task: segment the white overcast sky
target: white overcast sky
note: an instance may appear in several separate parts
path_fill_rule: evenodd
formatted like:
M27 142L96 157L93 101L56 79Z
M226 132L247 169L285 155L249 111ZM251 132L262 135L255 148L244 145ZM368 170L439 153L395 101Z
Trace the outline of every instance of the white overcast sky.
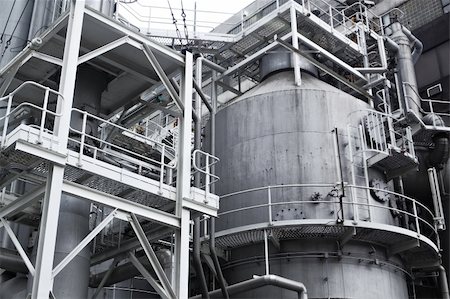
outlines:
M124 7L119 7L119 13L126 17L130 23L139 27L144 31L150 29L158 29L175 30L172 20L172 16L170 11L168 1L172 9L173 13L176 19L179 30L183 31L183 24L181 12L181 6L183 5L186 15L186 22L191 32L192 28L194 17L194 7L196 6L197 12L196 16L197 22L197 31L207 32L219 24L225 21L228 17L244 8L255 0L163 0L138 0L137 3L129 4ZM147 21L149 18L151 21L149 26Z

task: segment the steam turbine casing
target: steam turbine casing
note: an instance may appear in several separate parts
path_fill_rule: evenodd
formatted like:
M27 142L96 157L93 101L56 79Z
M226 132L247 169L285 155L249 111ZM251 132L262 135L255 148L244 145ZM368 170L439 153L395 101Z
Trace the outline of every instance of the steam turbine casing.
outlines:
M337 127L343 180L351 183L350 158L348 149L347 124L359 125L351 115L370 108L368 104L306 73L302 73L302 86L295 86L292 70L269 75L265 81L219 111L216 116L216 154L220 160L215 172L221 179L216 185L217 194L223 195L244 190L269 186L280 186L271 189L272 215L273 222L282 221L302 221L306 227L306 221L329 220L329 225L335 225L340 212L336 189L330 186L289 187L289 184L333 184L339 182L339 160L335 145L336 137L333 131ZM408 294L405 274L393 266L381 266L368 262L360 262L349 257L360 257L362 261L375 258L403 267L400 260L388 259L383 248L364 243L349 242L343 250L349 258L319 258L338 251L336 239L318 231L307 236L295 233L295 225L289 227L294 233L287 233L279 240L281 248L269 247L271 273L303 282L308 289L308 295L313 298L407 298ZM231 257L224 266L225 279L231 284L265 273L264 260L254 260L265 255L263 242L249 242L245 245L222 244L220 238L228 232L250 229L252 225L268 223L269 216L267 188L237 195L221 197L219 217L216 223L218 239L217 244L229 250ZM275 288L264 288L240 295L249 298L294 298L296 294ZM392 225L399 225L388 209L371 209L370 221ZM367 207L360 206L357 211L361 221L369 219ZM351 205L345 204L344 209L344 219L350 220L354 217ZM384 175L377 170L369 170L369 178L383 179ZM275 204L280 202L311 201L315 199L331 202L284 204ZM315 256L279 258L299 252ZM257 205L261 207L220 215L225 212ZM367 197L363 200L373 205L387 206ZM355 287L355 278L364 288Z

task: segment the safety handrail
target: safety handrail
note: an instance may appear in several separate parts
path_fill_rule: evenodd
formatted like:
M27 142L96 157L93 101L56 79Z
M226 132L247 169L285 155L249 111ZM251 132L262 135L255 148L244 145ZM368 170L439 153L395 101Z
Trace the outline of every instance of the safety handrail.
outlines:
M210 168L221 160L217 157L211 154L198 149L195 149L192 154L192 165L195 171L195 172L199 172L205 175L205 182L203 186L201 186L205 188L205 195L209 194L210 185L216 182L220 179L217 175L213 174ZM197 164L197 160L201 160L201 156L205 156L205 166L203 167Z
M223 195L219 198L226 199L228 203L234 197L240 195L251 194L260 191L265 191L267 199L265 202L221 212L217 215L220 217L253 209L268 208L268 222L273 224L272 207L281 205L304 204L338 204L342 202L343 205L353 207L354 219L359 219L359 210L355 207L362 207L382 209L392 212L403 214L413 218L415 226L415 230L408 228L406 229L414 231L418 234L422 234L422 228L429 228L435 237L436 244L439 244L439 238L435 221L436 217L430 208L413 198L393 191L371 187L348 184L344 184L344 191L341 184L333 184L300 184L278 185L272 185L244 190L239 191ZM274 201L273 194L273 190L278 189L309 188L315 188L313 187L333 188L333 189L349 195L342 201L338 200L339 196L334 196L329 200L320 199L316 200ZM382 192L404 200L412 210L405 210L387 205L358 202L354 197L356 193L350 191L358 189L371 191ZM420 208L425 215L419 216L418 208ZM351 200L344 200L350 196ZM368 222L374 222L369 219ZM399 225L387 224L394 226Z
M44 131L45 123L47 119L47 114L51 115L55 117L60 117L63 115L60 113L54 112L48 109L49 99L50 94L56 95L58 105L59 99L64 100L64 98L61 93L41 84L31 81L24 82L8 95L0 98L0 102L7 100L6 111L4 116L0 117L0 121L3 120L3 128L1 142L2 149L6 143L6 137L8 130L9 119L13 114L17 112L22 108L27 106L41 111L41 118L39 130L38 143L42 143L42 135ZM15 95L28 86L33 86L40 89L44 91L44 95L43 102L42 106L27 102L23 102L18 105L12 109L13 102Z
M176 149L158 141L145 136L138 133L134 131L119 125L109 120L107 120L89 113L86 111L75 108L72 108L72 111L75 112L80 113L84 118L85 116L86 120L83 120L83 124L87 124L86 121L87 123L87 118L89 118L102 122L102 124L108 125L120 130L128 133L145 140L146 142L158 144L161 146L165 146L169 148L173 148L174 151Z
M423 99L412 84L408 82L403 82L402 81L405 98L409 98L412 103L417 106L420 112L424 114L424 115L429 113L431 114L448 117L450 116L450 113L436 112L435 111L434 104L447 104L448 106L449 102L448 101L429 99ZM427 111L422 108L414 99L414 98L407 93L406 90L407 86L409 90L411 90L420 102L421 103L427 103L430 111ZM435 127L441 127L436 124L436 118L432 118L434 128ZM407 109L409 110L409 108L408 101L405 101L407 105Z
M72 108L72 112L80 113L82 116L81 130L76 129L71 126L70 130L75 133L80 135L80 141L72 138L70 140L79 144L79 150L78 163L81 167L83 160L85 148L91 148L93 151L93 158L96 159L98 158L97 152L102 152L107 155L114 156L119 159L124 160L131 164L137 165L140 173L145 162L151 165L156 164L160 171L159 174L159 187L162 192L165 174L164 176L165 169L176 169L176 162L172 161L168 163L165 163L166 151L171 151L174 156L176 153L176 149L168 145L149 138L112 122L91 114L87 112L76 108ZM161 156L160 160L153 159L142 155L137 152L124 148L113 143L86 132L88 118L96 120L120 130L122 132L126 132L142 139L145 143L159 145ZM99 146L95 146L86 144L86 138L91 140L97 142ZM124 153L124 155L120 155L100 146L105 145L111 149L117 149L119 153Z
M360 126L363 126L359 130L364 146L362 150L373 152L379 152L389 154L389 148L398 148L398 142L402 142L405 146L402 148L407 150L408 153L415 157L415 153L413 145L413 138L409 127L403 129L399 128L403 131L395 130L394 125L396 120L392 114L374 110L360 109L350 112L347 116L348 120L356 114L356 117L362 120ZM371 130L375 132L368 132L366 125L366 121L372 124ZM374 134L374 137L369 135Z

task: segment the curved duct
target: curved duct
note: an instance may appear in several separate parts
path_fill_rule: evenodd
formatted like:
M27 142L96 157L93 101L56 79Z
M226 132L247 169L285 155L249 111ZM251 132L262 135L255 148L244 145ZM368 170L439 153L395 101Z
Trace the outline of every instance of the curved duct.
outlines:
M423 43L416 37L412 34L410 30L403 26L402 29L403 32L408 38L412 44L413 50L411 56L412 54L412 60L415 65L419 58L422 53L423 49Z
M418 116L421 115L420 106L420 100L415 72L414 63L415 59L417 60L421 52L422 51L416 50L414 52L414 58L411 49L411 39L403 32L407 29L398 22L394 22L391 27L393 31L392 40L398 45L397 58L398 72L402 83L406 83L408 84L407 88L404 88L403 105L406 115L411 111ZM407 31L408 35L411 32ZM413 37L411 33L410 37Z
M434 144L434 148L432 149L428 158L429 164L434 167L438 170L442 170L447 162L449 158L449 137L447 133L439 133L434 135L432 139ZM438 115L429 113L424 118L423 116L422 121L427 125L445 126L445 123L442 118Z
M298 295L298 299L308 299L307 290L303 283L288 279L280 276L274 275L266 275L262 276L256 276L252 279L231 285L226 288L229 295L233 295L237 294L254 289L269 285L275 286L296 292ZM221 290L216 290L209 293L211 298L221 298L220 296L222 295ZM200 295L189 298L192 299L199 299L202 297Z

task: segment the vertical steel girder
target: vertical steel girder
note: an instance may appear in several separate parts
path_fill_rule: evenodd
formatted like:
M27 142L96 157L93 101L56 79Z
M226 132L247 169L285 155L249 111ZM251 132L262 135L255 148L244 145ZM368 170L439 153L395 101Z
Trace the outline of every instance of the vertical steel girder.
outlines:
M290 19L291 23L292 39L292 45L295 49L299 50L299 43L297 35L297 12L296 8L292 5L290 8ZM301 74L299 64L299 56L297 53L293 52L291 53L292 57L292 61L294 69L294 77L296 87L301 85Z
M185 59L185 66L183 74L182 72L180 91L181 89L181 98L184 105L183 117L180 123L179 140L179 158L177 172L177 192L176 215L181 218L180 229L175 231L175 273L173 276L173 284L177 298L182 299L188 298L189 264L189 239L190 217L190 211L183 207L183 202L185 198L190 198L190 182L191 160L191 141L192 119L192 100L193 78L193 56L191 52L186 52Z
M58 222L64 171L64 166L56 165L50 165L45 195L43 202L41 221L40 227L36 261L36 273L33 280L32 293L32 299L47 298L52 289L53 283L52 275L54 255L54 251L56 243L57 228Z
M33 280L32 293L32 299L47 298L51 292L53 285L53 279L52 274L58 222L62 189L64 174L64 166L53 164L49 166L49 170L42 212L36 261L36 273ZM65 100L58 103L57 111L63 115L55 121L55 134L60 142L59 147L59 152L66 152L69 130L71 111L73 100L77 66L85 4L85 0L70 1L70 12L63 60L63 64L60 82L60 92L63 96Z

